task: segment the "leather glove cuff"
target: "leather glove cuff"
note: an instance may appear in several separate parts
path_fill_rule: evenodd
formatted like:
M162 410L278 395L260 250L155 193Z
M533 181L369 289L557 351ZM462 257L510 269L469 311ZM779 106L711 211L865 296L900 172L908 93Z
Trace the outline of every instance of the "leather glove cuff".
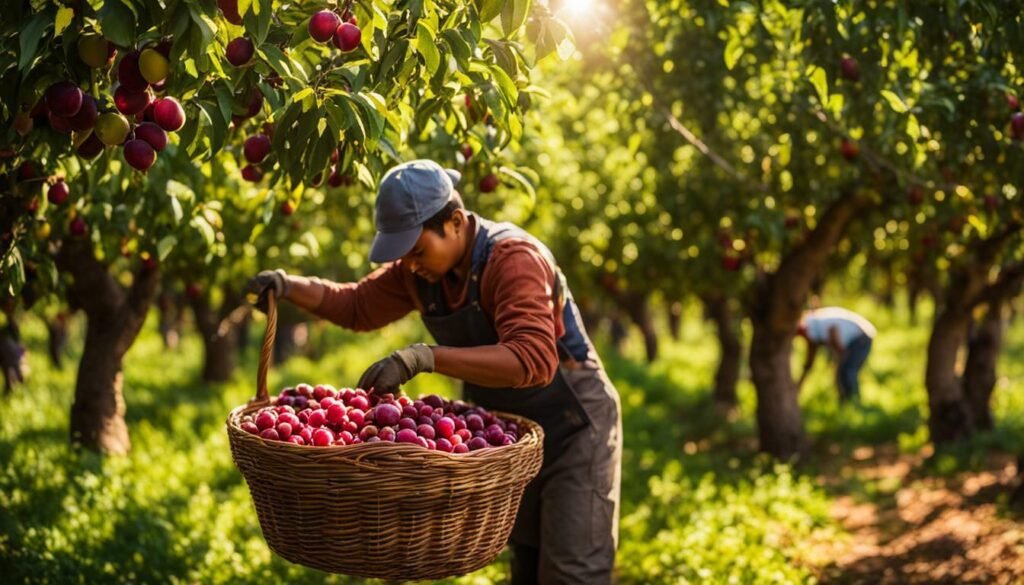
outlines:
M423 343L416 343L395 352L395 356L402 362L411 377L421 372L434 372L434 357L431 348L427 345Z

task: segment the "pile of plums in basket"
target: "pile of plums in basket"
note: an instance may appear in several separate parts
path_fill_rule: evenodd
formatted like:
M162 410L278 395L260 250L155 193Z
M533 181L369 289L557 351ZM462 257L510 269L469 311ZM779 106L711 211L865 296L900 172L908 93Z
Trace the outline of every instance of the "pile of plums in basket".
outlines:
M368 393L364 390L346 388L338 390L328 385L299 384L293 388L285 388L272 404L243 417L240 424L242 430L269 440L312 446L333 446L383 442L407 443L428 449L457 454L516 443L520 437L517 423L504 420L482 408L473 406L461 401L450 401L436 395L426 395L414 400L402 395Z

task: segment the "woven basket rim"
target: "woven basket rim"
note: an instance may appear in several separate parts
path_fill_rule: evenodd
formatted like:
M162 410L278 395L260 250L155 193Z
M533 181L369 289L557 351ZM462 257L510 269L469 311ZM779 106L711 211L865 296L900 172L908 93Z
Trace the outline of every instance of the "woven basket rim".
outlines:
M383 441L375 443L361 443L349 445L336 445L322 446L300 445L286 441L274 441L241 430L239 420L249 411L255 411L270 405L270 401L240 405L231 411L226 421L229 432L237 437L252 437L265 447L291 449L296 453L328 453L343 450L347 453L354 453L361 450L367 452L386 449L390 454L400 450L417 454L427 453L452 460L463 460L467 458L494 457L509 456L513 450L530 448L543 442L544 434L541 426L530 418L495 410L488 410L492 415L521 424L525 424L529 432L520 435L519 440L510 445L480 449L463 453L449 453L416 445L391 441Z

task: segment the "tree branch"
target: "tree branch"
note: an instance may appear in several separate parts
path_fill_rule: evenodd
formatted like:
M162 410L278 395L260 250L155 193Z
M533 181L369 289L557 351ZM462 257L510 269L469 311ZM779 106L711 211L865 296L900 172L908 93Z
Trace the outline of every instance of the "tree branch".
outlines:
M159 280L159 270L155 269L149 270L145 269L141 269L134 274L133 282L127 293L126 306L135 316L144 318L152 304L156 291Z
M968 301L972 308L981 304L998 302L1017 295L1024 284L1024 261L1019 261L1002 267L996 280L988 285Z
M774 274L770 274L760 285L760 299L767 302L760 304L759 316L779 325L773 327L780 333L798 320L807 294L814 280L820 272L835 245L841 238L847 227L860 211L874 204L870 198L848 191L830 205L815 228L802 243L796 246L784 256L780 265ZM776 290L780 283L784 283L785 290Z
M654 103L673 129L700 152L710 159L713 163L739 182L747 185L762 193L770 190L768 185L751 179L742 173L734 167L720 155L712 149L691 131L661 102L655 99Z

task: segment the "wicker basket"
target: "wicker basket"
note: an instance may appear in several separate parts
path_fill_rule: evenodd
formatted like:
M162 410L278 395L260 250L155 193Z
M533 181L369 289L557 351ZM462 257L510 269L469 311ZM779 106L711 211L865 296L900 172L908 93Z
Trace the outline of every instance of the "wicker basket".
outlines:
M543 431L534 421L503 413L495 413L520 425L520 439L513 445L456 455L405 444L381 443L325 447L313 447L265 440L240 429L240 418L270 403L266 380L276 329L276 303L271 297L268 309L268 322L259 364L257 397L247 405L236 408L229 415L227 427L233 458L249 487L265 539L272 550L289 561L328 572L392 580L439 579L468 573L490 564L502 550L512 529L524 488L538 474L542 460Z

